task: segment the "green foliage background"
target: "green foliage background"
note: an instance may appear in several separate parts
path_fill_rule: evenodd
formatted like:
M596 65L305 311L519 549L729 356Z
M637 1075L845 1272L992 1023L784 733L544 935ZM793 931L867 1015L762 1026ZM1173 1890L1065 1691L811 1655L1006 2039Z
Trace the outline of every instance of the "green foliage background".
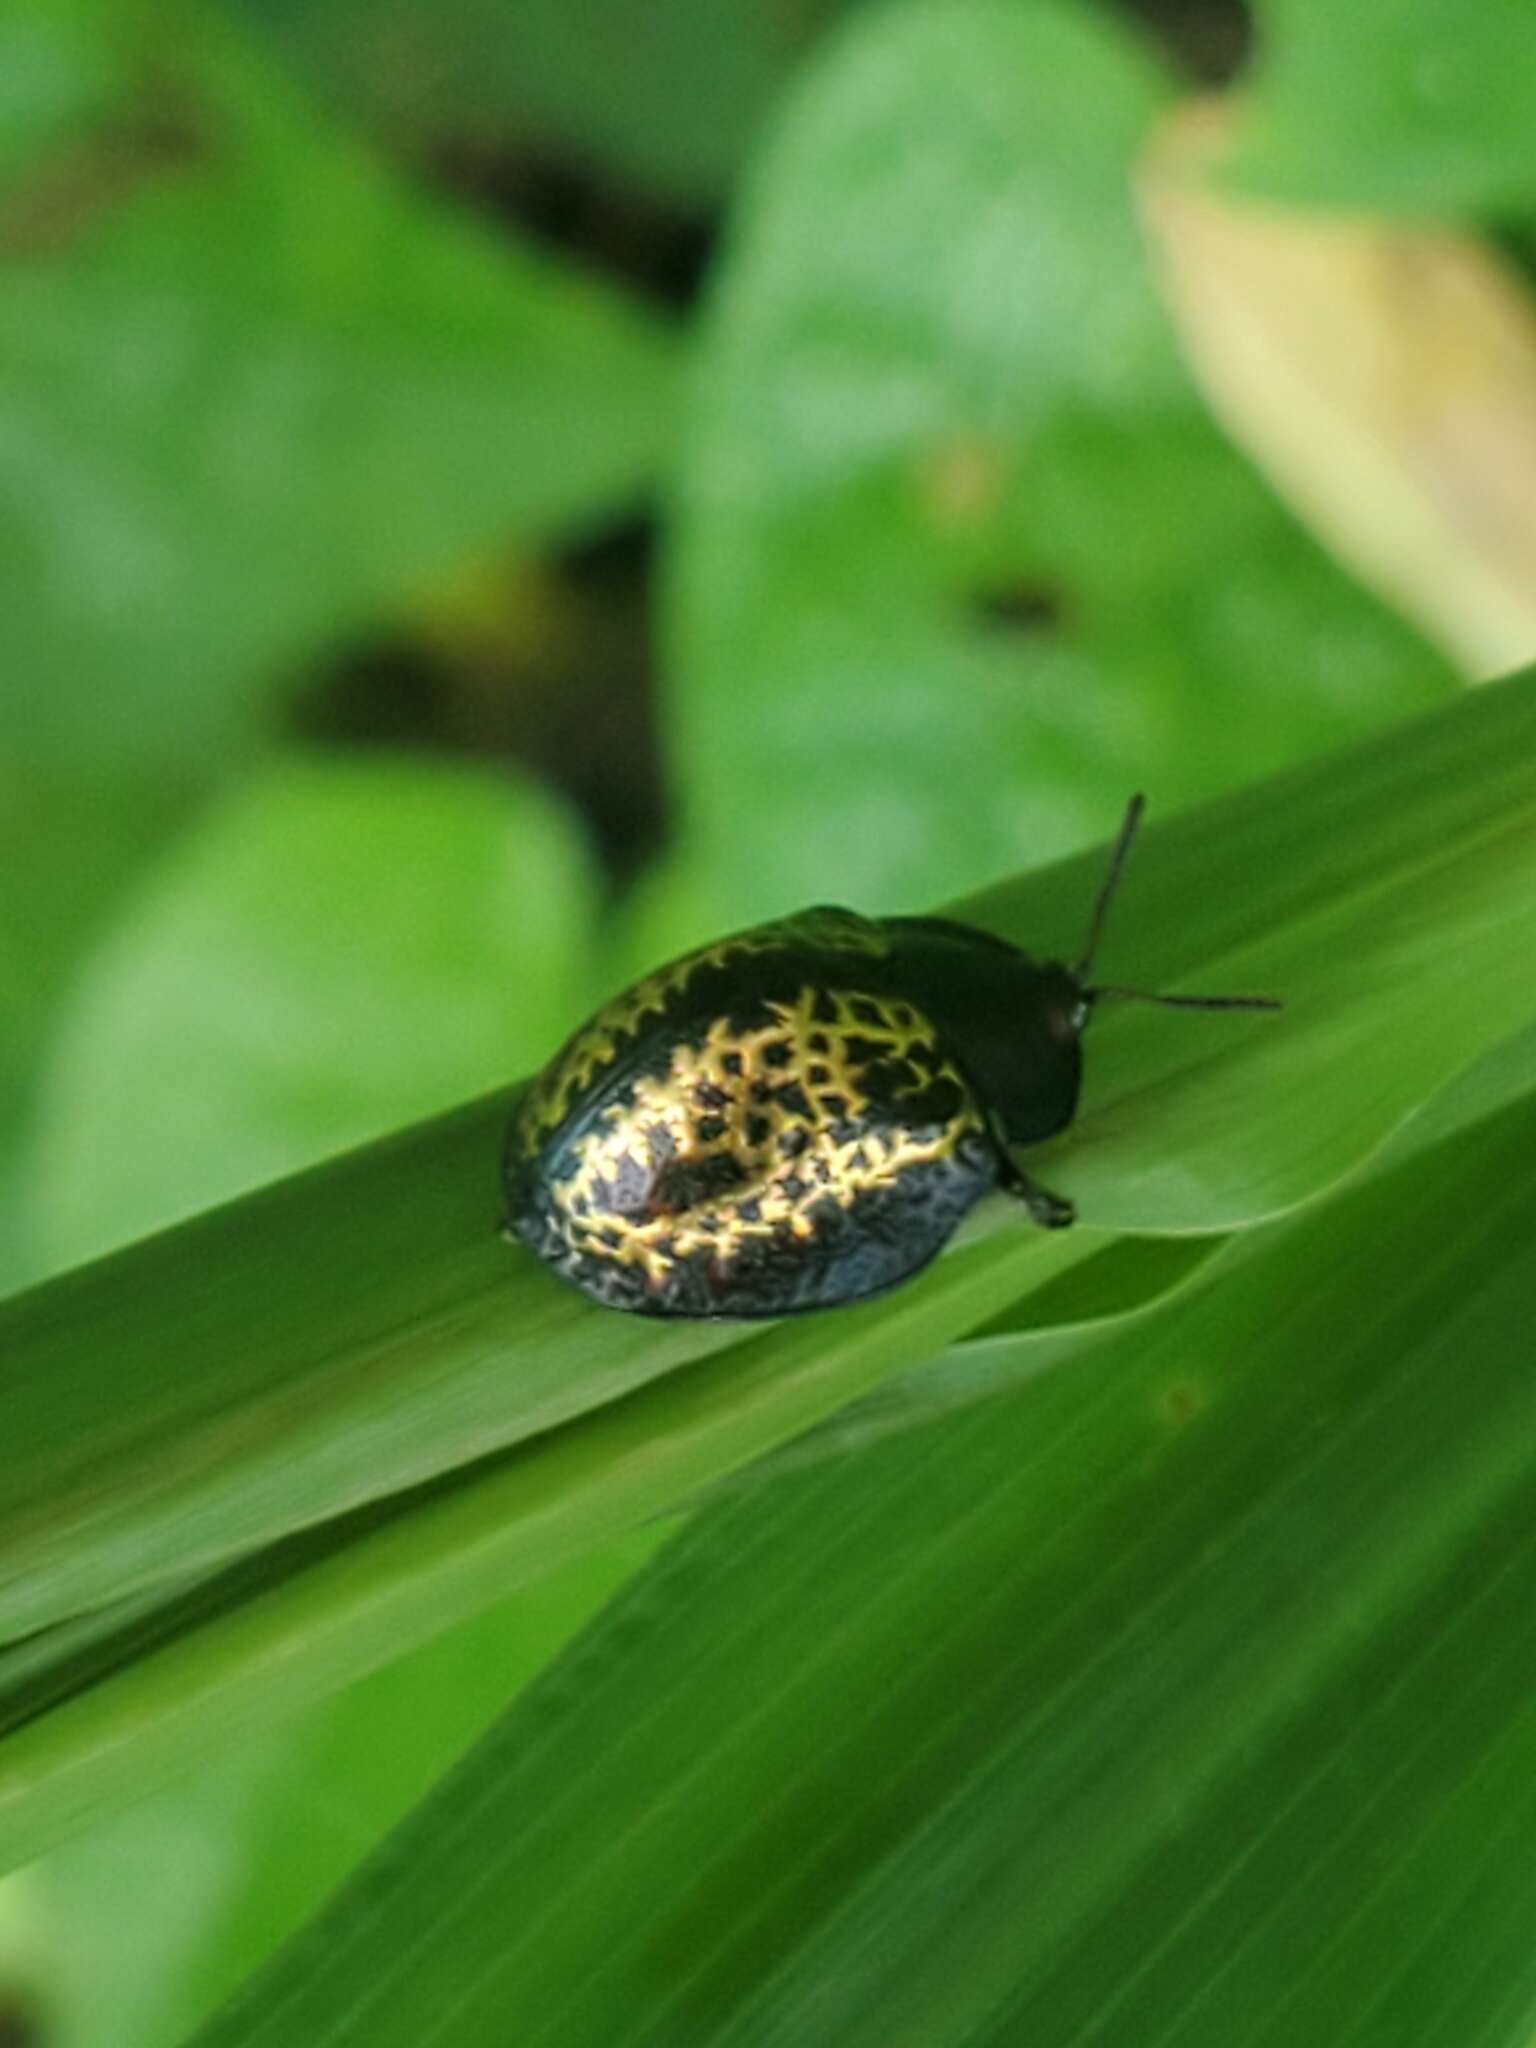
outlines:
M1210 421L1160 306L1132 184L1149 135L1189 82L1144 22L1083 0L802 5L12 0L0 12L0 1435L0 1867L0 2027L47 2048L446 2043L1381 2043L1528 2048L1536 2029L1532 1205L1536 1023L1536 676L1466 692L1446 660L1339 567ZM507 1088L625 975L711 932L818 899L889 910L950 902L1040 951L1071 948L1125 795L1145 784L1156 806L1111 935L1115 979L1275 988L1280 1024L1125 1013L1096 1027L1083 1118L1048 1161L1085 1223L1056 1240L989 1213L933 1271L886 1302L768 1330L645 1327L592 1310L492 1235ZM1259 6L1234 190L1528 232L1536 203L1536 27L1524 6ZM645 521L652 567L614 592L593 565ZM707 252L699 296L668 281L677 249Z

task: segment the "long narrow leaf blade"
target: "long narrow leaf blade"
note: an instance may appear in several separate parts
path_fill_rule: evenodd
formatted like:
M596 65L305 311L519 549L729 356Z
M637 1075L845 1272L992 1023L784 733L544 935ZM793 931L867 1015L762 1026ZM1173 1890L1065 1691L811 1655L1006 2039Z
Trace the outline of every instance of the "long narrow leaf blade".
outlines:
M1536 2002L1536 1634L1536 1381L1530 1371L1536 1101L1256 1238L1239 1268L1014 1396L698 1519L405 1826L328 1913L199 2040L196 2048L311 2048L689 2043L689 2048L929 2048L937 2042L1067 2048L1393 2043L1395 2048L1524 2048Z
M911 1283L900 1295L861 1305L831 1324L801 1318L640 1390L632 1396L347 1527L316 1530L283 1551L234 1567L231 1588L181 1589L170 1613L130 1616L132 1632L115 1666L110 1642L88 1641L65 1670L40 1671L24 1656L18 1719L0 1741L0 1870L28 1861L53 1843L380 1666L573 1556L662 1514L860 1394L912 1357L928 1356L1088 1249L1085 1234L1014 1231L971 1245ZM5 1727L4 1664L0 1660L0 1727Z

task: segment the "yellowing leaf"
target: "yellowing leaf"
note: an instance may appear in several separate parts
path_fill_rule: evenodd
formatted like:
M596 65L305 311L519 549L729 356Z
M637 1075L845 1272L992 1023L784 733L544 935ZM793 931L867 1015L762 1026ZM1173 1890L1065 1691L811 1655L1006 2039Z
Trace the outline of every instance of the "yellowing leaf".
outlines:
M1367 215L1321 215L1229 196L1209 177L1228 133L1224 110L1197 106L1164 125L1142 171L1143 214L1160 261L1165 293L1195 371L1224 425L1330 548L1477 677L1499 672L1536 655L1536 303L1515 272L1474 236Z

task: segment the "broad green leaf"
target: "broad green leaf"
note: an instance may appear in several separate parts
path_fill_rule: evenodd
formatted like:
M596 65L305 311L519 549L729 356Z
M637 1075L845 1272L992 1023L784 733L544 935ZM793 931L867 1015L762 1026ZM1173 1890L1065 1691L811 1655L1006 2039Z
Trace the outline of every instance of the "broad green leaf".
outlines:
M739 0L724 10L710 0L675 0L642 9L622 0L454 0L447 5L400 0L245 0L247 11L395 133L487 137L502 145L539 148L571 167L590 166L664 198L699 207L715 201L737 169L786 73L825 21L850 0L802 0L790 10L766 0Z
M1246 140L1232 175L1246 187L1276 198L1326 206L1392 208L1436 218L1468 214L1528 213L1536 203L1536 170L1529 143L1536 117L1536 18L1523 0L1491 0L1470 9L1453 0L1421 0L1406 9L1398 0L1362 0L1343 8L1324 0L1262 0L1258 13L1259 52L1248 102Z
M26 1099L57 1008L79 957L97 937L111 903L142 860L184 820L189 792L125 780L108 789L61 779L28 778L11 782L0 776L0 1104L7 1110Z
M503 1095L266 1190L0 1306L0 1640L12 1639L176 1573L196 1571L565 1423L711 1351L751 1349L738 1325L652 1325L593 1309L493 1231ZM1094 1022L1081 1120L1041 1157L1044 1174L1080 1201L1085 1224L1140 1233L1227 1230L1308 1199L1354 1168L1443 1083L1536 1016L1536 953L1520 942L1536 889L1536 676L1484 689L1373 744L1150 829L1126 880L1101 969L1136 986L1268 986L1289 1004L1280 1018L1190 1016L1127 1004ZM1009 883L969 906L980 922L1059 957L1073 957L1102 862L1098 853Z
M580 1013L588 993L597 882L574 824L540 791L522 782L422 762L339 759L273 765L211 812L132 903L74 991L45 1089L37 1167L55 1264L81 1260L239 1192L489 1089L509 1071L533 1066Z
M314 113L220 9L132 9L104 4L101 31L122 41L115 97L94 143L140 137L141 151L83 181L84 207L42 209L41 224L9 240L0 277L0 443L8 451L8 537L0 556L8 772L41 755L115 774L137 757L200 765L261 720L277 681L327 636L404 605L474 550L565 535L629 500L650 481L668 435L672 359L668 335L637 307L507 234L495 236L398 180ZM29 174L44 197L59 168L44 154Z
M25 166L35 153L99 114L110 99L113 85L111 55L101 37L91 0L50 0L50 4L13 7L0 17L0 198L5 194L15 169Z
M501 2045L512 2014L520 2043L922 2048L936 2042L1185 2048L1325 2042L1344 2048L1524 2048L1536 1999L1536 1636L1536 1384L1529 1370L1536 1103L1251 1239L1234 1270L1012 1397L695 1520L196 2047Z
M1321 555L1214 430L1176 358L1135 221L1131 178L1165 91L1139 48L1112 17L1050 1L962 0L871 10L815 57L743 194L706 323L678 484L669 576L670 683L686 805L683 856L711 884L717 919L831 897L902 910L1091 840L1135 787L1169 810L1368 731L1444 692L1450 672Z
M33 775L10 782L0 768L0 1174L14 1194L0 1201L0 1295L40 1276L47 1266L39 1242L36 1165L31 1145L39 1069L69 983L123 891L186 816L192 792L172 785L126 778L105 788L93 780Z

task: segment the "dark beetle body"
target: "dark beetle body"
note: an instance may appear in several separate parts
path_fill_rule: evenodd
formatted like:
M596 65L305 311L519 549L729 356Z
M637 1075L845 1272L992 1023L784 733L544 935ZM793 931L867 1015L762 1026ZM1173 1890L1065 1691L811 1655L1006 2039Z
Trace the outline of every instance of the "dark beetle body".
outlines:
M613 999L566 1044L522 1098L508 1135L504 1169L510 1227L526 1244L598 1303L660 1316L774 1316L858 1300L889 1288L930 1262L974 1203L996 1186L1014 1195L1047 1227L1071 1222L1072 1206L1029 1180L1009 1152L1059 1133L1075 1116L1081 1077L1081 1037L1096 1000L1115 995L1198 1009L1278 1008L1269 997L1165 995L1088 985L1100 928L1144 807L1138 796L1127 809L1077 964L1041 963L994 935L938 917L869 918L827 906L740 933L674 962Z
M568 1042L523 1098L509 1134L505 1165L509 1220L520 1238L596 1301L654 1315L759 1317L853 1301L890 1287L930 1261L977 1199L999 1184L1024 1194L1043 1222L1070 1221L1068 1206L1028 1186L1005 1149L1044 1139L1069 1124L1078 1102L1084 992L1073 970L1035 961L1002 939L940 918L867 919L845 909L819 908L727 938L661 970L614 999Z

